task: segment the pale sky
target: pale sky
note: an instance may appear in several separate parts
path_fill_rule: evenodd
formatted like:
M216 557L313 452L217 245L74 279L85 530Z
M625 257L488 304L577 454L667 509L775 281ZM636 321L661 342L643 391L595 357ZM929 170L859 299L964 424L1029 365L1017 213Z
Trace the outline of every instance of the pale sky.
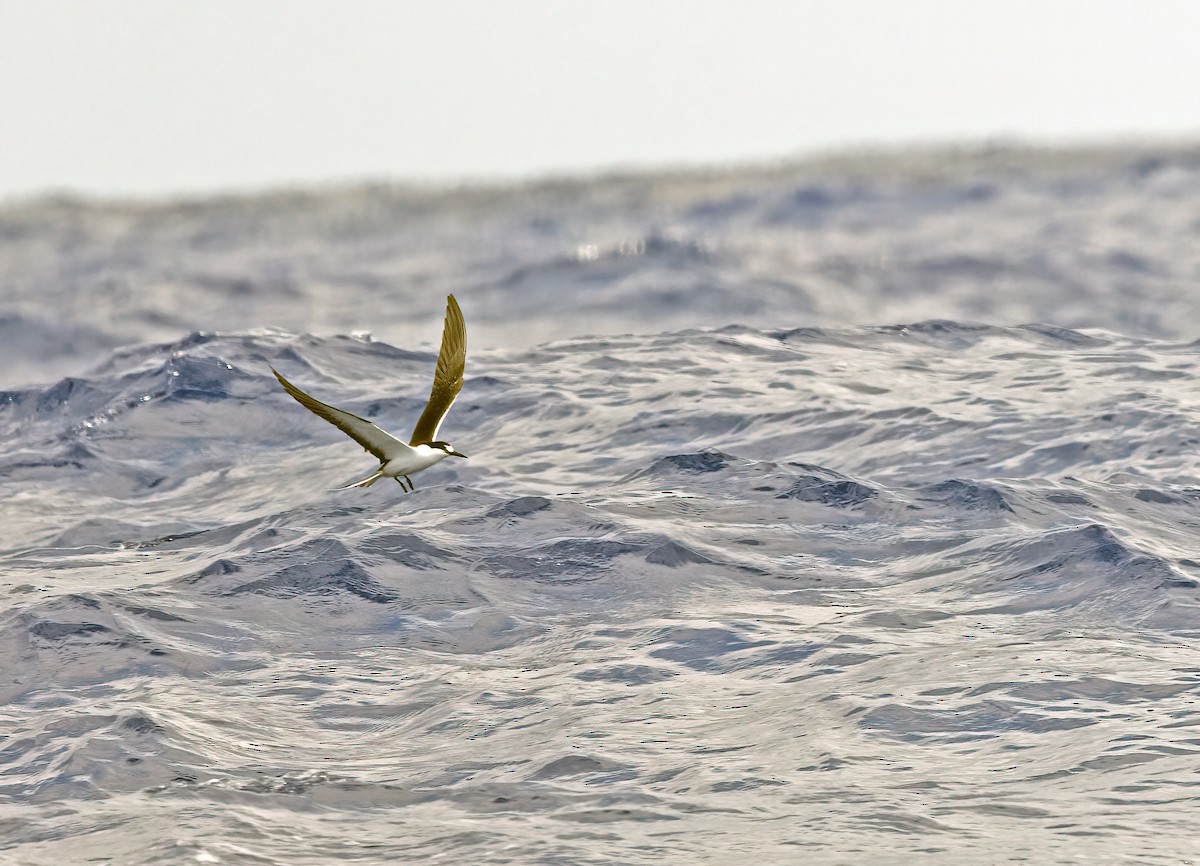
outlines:
M104 195L163 195L365 179L442 181L466 178L514 178L628 166L662 166L760 160L855 146L1013 138L1048 140L1200 136L1200 4L1194 0L840 0L777 2L766 0L606 0L592 3L536 0L418 2L371 0L103 0L0 0L0 200L55 189Z

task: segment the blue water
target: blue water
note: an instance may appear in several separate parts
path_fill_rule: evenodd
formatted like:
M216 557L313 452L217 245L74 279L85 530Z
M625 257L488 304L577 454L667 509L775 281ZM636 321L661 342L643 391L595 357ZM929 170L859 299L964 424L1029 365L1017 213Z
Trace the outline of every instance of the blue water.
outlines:
M614 177L447 191L373 187L158 203L45 200L6 205L0 221L0 862L13 864L642 863L1200 863L1200 548L1200 151L1115 148L1049 152L1010 150L860 156L764 169ZM371 472L375 461L280 390L269 364L312 393L406 436L427 396L447 291L463 305L470 347L465 388L440 432L468 455L417 474L414 494L386 481L365 490L332 490Z

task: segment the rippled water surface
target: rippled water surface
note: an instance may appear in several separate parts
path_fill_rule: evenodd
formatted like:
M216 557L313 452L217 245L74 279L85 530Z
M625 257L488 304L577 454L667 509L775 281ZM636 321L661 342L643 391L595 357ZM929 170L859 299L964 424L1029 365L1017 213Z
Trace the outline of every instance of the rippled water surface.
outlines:
M1194 150L1051 152L1012 151L873 157L702 175L637 176L446 192L376 188L145 205L50 200L6 206L0 219L0 855L3 864L648 863L1200 863L1200 387L1200 156ZM411 495L392 483L334 492L374 468L372 457L281 392L269 363L310 392L404 435L425 403L446 292L462 302L471 346L465 387L441 433L469 455L418 474Z

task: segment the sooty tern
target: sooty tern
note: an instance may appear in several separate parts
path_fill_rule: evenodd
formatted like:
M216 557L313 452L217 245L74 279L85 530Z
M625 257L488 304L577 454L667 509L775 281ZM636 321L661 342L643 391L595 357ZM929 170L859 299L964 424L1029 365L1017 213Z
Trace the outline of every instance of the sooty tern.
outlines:
M287 393L312 412L337 427L356 441L368 452L380 460L381 464L373 474L362 480L338 489L370 486L382 477L394 478L407 492L414 489L409 475L425 469L450 456L464 458L468 456L455 450L448 442L437 439L438 429L463 385L466 347L465 321L452 293L448 298L442 341L429 400L416 425L407 445L367 420L317 400L294 386L272 367L272 371Z

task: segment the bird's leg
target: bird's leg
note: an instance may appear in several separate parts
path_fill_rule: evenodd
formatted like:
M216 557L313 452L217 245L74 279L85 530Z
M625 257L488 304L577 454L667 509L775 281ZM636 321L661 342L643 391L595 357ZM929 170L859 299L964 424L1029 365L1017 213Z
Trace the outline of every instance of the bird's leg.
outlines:
M409 492L404 482L401 477L397 476L396 475L395 479L405 492Z
M415 486L407 474L404 478L408 481L409 487L409 491L411 492L415 490Z

